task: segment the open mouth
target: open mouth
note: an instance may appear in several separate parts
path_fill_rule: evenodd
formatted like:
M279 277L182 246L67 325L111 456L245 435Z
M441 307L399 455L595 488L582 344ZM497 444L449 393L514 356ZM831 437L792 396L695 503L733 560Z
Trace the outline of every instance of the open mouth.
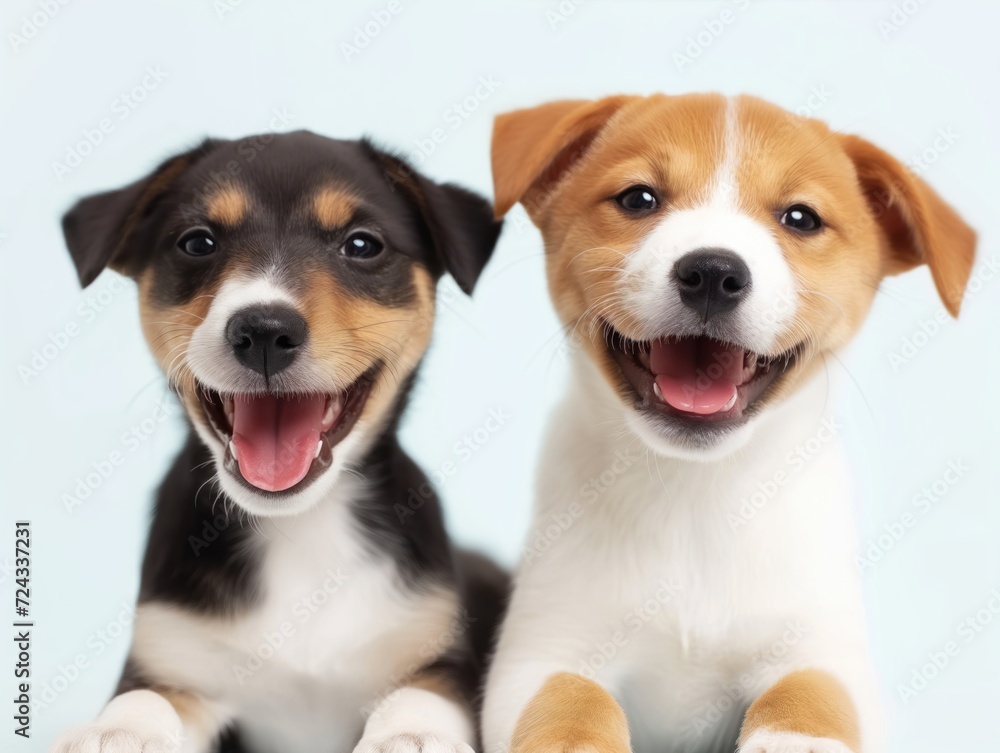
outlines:
M692 424L733 424L743 420L797 360L801 348L797 346L777 356L758 354L738 344L716 340L703 336L665 337L650 341L634 341L622 335L608 325L606 340L609 350L638 397L636 407L683 419Z
M211 426L225 447L224 466L236 477L256 490L274 493L298 491L322 473L332 462L334 449L351 431L361 414L374 382L374 370L369 370L346 390L338 393L221 393L198 384L198 397Z

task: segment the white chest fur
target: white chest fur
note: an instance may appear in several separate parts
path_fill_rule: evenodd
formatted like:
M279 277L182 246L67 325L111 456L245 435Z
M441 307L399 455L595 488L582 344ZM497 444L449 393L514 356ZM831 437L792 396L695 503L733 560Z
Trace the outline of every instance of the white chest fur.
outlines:
M535 514L500 650L518 652L514 638L558 634L563 647L551 651L551 669L583 673L614 687L629 714L637 749L711 748L714 737L729 733L741 710L781 674L798 667L826 668L867 699L869 686L862 604L854 561L855 535L848 479L837 441L837 417L823 414L827 390L822 376L761 419L750 445L735 455L705 463L654 456L625 428L621 409L588 364L580 364L571 392L551 420L546 452L541 462Z
M133 654L158 680L194 690L219 705L221 712L238 722L253 748L307 752L350 750L360 735L366 712L382 695L409 678L441 650L456 616L455 596L446 590L415 593L402 587L393 562L372 556L364 547L348 509L341 500L331 499L305 515L262 522L261 601L249 612L233 619L208 618L152 602L139 609Z

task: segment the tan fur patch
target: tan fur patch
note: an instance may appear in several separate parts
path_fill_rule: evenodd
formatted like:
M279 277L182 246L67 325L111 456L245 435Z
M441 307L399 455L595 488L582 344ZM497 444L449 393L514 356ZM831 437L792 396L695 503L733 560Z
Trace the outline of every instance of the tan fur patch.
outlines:
M186 304L164 308L157 305L151 294L155 282L151 271L147 270L138 278L140 318L141 328L150 350L161 369L176 387L179 397L191 417L202 416L202 410L195 391L196 385L194 377L186 363L186 354L195 329L206 318L219 284L205 290Z
M357 199L349 193L340 189L325 187L316 194L312 203L312 210L315 218L322 228L329 230L345 227L351 221L358 203Z
M425 672L417 677L410 685L414 687L429 691L446 698L458 698L458 693L453 682L445 675L441 673L431 672Z
M312 282L302 298L301 312L308 324L312 355L318 364L325 364L345 388L379 360L383 365L380 376L366 404L362 418L369 419L382 416L396 395L401 381L417 366L429 343L434 319L434 283L428 272L421 267L414 266L415 302L405 307L390 307L347 293L329 273L319 270L305 277Z
M630 753L630 740L628 726L624 712L611 695L598 684L579 675L566 673L560 673L549 678L523 711L515 729L511 745L511 753Z
M250 205L249 198L243 189L235 185L227 185L218 190L209 197L206 203L206 212L209 219L227 227L234 227L240 224L248 214Z
M799 326L786 333L776 349L789 349L806 336L832 350L846 343L863 321L881 279L882 261L873 224L868 217L866 207L856 187L853 165L843 152L835 134L819 121L800 118L765 102L748 97L738 99L740 154L736 175L740 208L765 224L775 225L775 218L785 207L802 202L816 210L826 225L825 231L808 237L785 231L774 233L799 284Z
M184 728L184 736L189 741L196 742L198 747L209 744L219 732L220 721L217 715L212 713L206 701L198 695L191 692L174 689L156 689L157 693L165 698L173 707L182 721Z
M412 687L428 691L468 709L472 714L471 701L458 686L453 678L445 672L437 670L424 670L410 683Z
M860 731L855 706L842 684L829 674L818 670L804 670L787 675L755 700L746 713L740 736L741 745L756 731L796 733L813 737L834 739L843 742L856 753L860 753Z
M546 239L548 288L558 311L609 380L626 395L630 389L607 350L599 321L612 318L625 333L630 329L629 315L622 303L622 272L629 256L663 218L655 216L642 221L624 216L610 199L632 185L643 184L655 189L675 208L691 207L706 198L722 157L725 137L725 99L717 95L696 95L680 98L659 95L631 100L614 112L578 163L567 171L565 179L549 188L547 196L532 204L543 209L534 215Z

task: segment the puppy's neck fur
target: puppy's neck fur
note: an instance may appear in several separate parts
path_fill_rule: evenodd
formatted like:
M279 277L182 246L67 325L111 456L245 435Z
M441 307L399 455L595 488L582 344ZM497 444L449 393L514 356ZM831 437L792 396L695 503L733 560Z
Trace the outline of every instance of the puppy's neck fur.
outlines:
M143 566L143 600L175 601L207 613L233 613L245 610L257 599L262 548L269 543L264 519L257 520L222 493L213 480L217 472L211 461L211 452L192 427L187 441L159 490L155 517ZM447 580L451 565L451 548L431 545L444 537L443 520L434 497L426 507L428 512L404 528L392 506L406 495L406 488L420 488L425 478L400 445L395 432L410 384L409 379L396 407L349 473L341 475L310 510L276 526L291 525L298 516L314 516L328 528L335 522L345 525L345 530L326 530L332 540L357 538L374 550L387 550L404 580L413 577ZM332 517L323 509L332 505L346 508L346 514Z
M710 642L728 636L733 620L762 612L768 624L784 614L800 614L804 603L823 613L840 608L845 615L860 616L854 555L857 543L850 482L838 436L840 426L831 408L829 379L823 369L753 424L751 440L729 455L710 460L659 456L628 429L621 401L586 357L579 357L567 396L554 413L541 466L533 531L541 531L577 504L580 515L565 536L583 546L608 553L608 567L617 571L621 583L644 584L633 597L641 604L642 589L661 576L679 582L685 594L675 601L679 628ZM571 566L576 548L559 543L543 555L540 566ZM635 573L624 573L615 558L633 563ZM707 590L718 598L700 598ZM762 548L770 555L760 558Z

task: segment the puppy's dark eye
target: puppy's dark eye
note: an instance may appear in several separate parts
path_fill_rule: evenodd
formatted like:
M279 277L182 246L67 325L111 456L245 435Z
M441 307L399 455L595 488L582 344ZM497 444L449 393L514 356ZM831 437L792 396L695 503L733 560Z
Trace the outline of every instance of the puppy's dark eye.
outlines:
M780 221L782 225L800 232L809 233L817 231L822 228L822 222L817 213L806 205L799 204L792 206L785 210L781 216Z
M637 186L627 189L616 197L616 201L622 208L631 213L647 213L656 209L659 204L658 200L653 190L645 186Z
M380 254L384 248L383 243L369 234L361 232L357 232L350 235L343 246L342 250L345 255L352 258L363 259L370 259Z
M207 231L199 229L184 234L178 242L178 247L187 254L191 256L200 257L209 255L215 252L217 248L215 241Z

